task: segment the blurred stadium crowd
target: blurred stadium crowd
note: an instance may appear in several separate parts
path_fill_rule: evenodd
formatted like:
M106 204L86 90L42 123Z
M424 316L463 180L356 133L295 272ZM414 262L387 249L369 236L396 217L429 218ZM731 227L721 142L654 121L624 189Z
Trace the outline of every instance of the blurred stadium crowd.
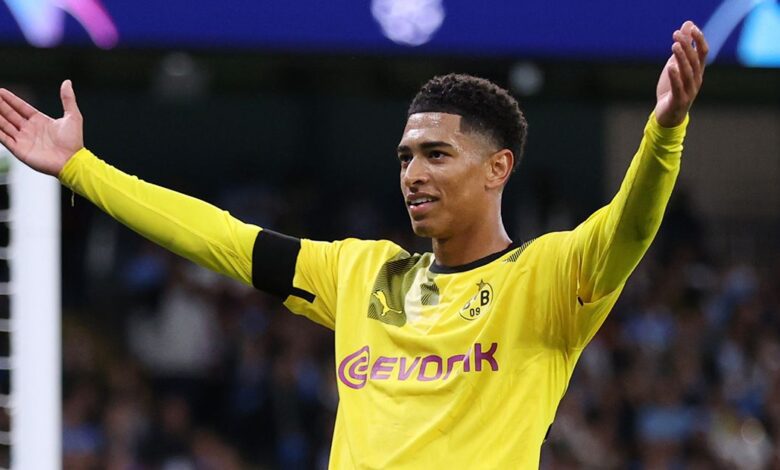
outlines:
M63 324L63 448L65 469L225 469L254 468L307 469L326 468L337 402L331 332L285 310L276 299L210 273L122 231L123 243L112 275L85 294L90 306L70 301ZM707 249L707 227L678 190L655 244L630 280L619 303L583 355L542 452L542 469L611 468L662 469L780 468L780 265L739 264ZM269 193L232 194L217 203L244 218L271 227L306 229L310 219L292 204L273 214L266 209L281 206ZM426 241L409 238L405 225L390 231L380 226L381 209L365 203L351 206L330 206L342 228L360 237L388 237L413 250L426 249ZM566 207L557 207L553 213L519 215L514 235L526 240L545 231L576 224ZM83 223L77 209L66 209L65 226ZM72 253L97 267L102 263L90 253ZM96 236L92 240L111 246L111 237Z

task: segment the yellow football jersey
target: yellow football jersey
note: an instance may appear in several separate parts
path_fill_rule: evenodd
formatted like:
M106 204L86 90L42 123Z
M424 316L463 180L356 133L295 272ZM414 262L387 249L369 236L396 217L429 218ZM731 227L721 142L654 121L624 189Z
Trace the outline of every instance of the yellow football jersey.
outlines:
M662 129L651 115L641 143L615 198L572 231L551 233L457 268L437 265L432 254L411 254L389 241L348 240L328 242L292 239L242 222L209 204L145 182L109 166L84 149L69 160L59 177L62 182L144 236L204 266L284 297L287 308L335 331L336 372L340 399L329 465L334 469L535 468L539 465L540 448L581 352L606 318L629 276L655 236L678 172L687 119L680 127Z
M295 285L314 293L338 286L332 296L315 296L313 304L292 295L285 304L291 309L335 329L336 367L340 399L331 458L331 468L533 468L538 466L540 447L585 342L599 326L617 297L617 291L593 304L579 305L576 293L576 263L566 253L572 233L554 233L457 269L437 269L430 254L410 255L392 243L348 240L332 244L304 241L298 258ZM573 325L575 318L588 318L582 325Z
M411 255L391 242L350 239L333 243L303 240L297 260L293 285L311 296L289 296L285 304L289 309L335 330L336 371L340 398L330 464L334 469L538 468L541 446L580 354L613 307L627 279L655 236L678 171L685 125L675 129L661 129L651 117L639 150L615 199L572 231L551 233L461 267L437 266L431 254Z

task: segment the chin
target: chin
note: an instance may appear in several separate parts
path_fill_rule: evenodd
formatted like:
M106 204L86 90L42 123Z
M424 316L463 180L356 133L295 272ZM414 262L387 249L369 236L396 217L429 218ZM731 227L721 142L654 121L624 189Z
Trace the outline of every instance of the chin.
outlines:
M441 238L441 231L437 229L434 225L428 222L424 221L411 221L412 229L416 236L427 238Z
M428 238L432 238L432 234L431 236L430 231L425 225L420 224L416 224L412 223L412 229L415 235L421 237Z

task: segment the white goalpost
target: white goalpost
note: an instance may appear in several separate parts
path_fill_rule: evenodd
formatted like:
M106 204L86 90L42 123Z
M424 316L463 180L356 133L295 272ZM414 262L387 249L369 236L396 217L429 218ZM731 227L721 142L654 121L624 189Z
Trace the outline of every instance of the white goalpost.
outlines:
M61 469L61 341L60 186L56 179L36 173L11 157L4 148L0 147L0 161L5 160L10 169L3 177L9 188L9 210L4 214L10 227L10 245L6 253L10 271L10 280L2 293L10 296L10 319L7 330L10 337L10 357L0 359L0 365L10 370L10 395L6 402L11 419L10 432L4 436L6 445L10 445L10 460L12 469Z

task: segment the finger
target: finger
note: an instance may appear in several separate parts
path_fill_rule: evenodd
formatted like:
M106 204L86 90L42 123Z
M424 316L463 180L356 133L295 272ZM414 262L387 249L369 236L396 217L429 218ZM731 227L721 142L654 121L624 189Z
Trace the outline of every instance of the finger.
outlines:
M680 42L673 43L672 49L677 63L677 68L680 78L685 86L686 89L692 88L694 83L693 71L686 55Z
M692 38L694 39L696 46L696 50L699 57L699 60L702 65L706 64L706 60L709 50L709 46L703 33L698 27L695 27L692 33Z
M668 72L670 85L673 97L680 99L685 98L685 89L683 81L681 77L680 71L676 63L668 67Z
M10 123L17 130L21 129L21 127L26 120L13 108L12 108L8 102L3 99L0 102L0 116L2 116L6 122Z
M81 114L76 102L75 92L74 92L71 80L66 80L61 84L60 94L64 112L65 116L72 115L76 115L80 116Z
M14 147L16 142L13 136L17 133L13 132L9 133L6 129L7 121L0 117L0 143L7 148L12 151L12 147Z
M692 73L693 73L692 78L697 79L701 69L701 64L697 53L693 46L692 40L692 36L687 35L682 31L676 38L681 45L691 67Z
M16 137L20 130L9 121L0 113L0 127L4 132L10 136Z
M7 89L0 89L0 97L10 105L18 114L27 119L28 119L40 111L30 105L25 101L18 97Z
M4 131L0 128L0 143L15 155L16 155L16 142L14 138L9 135Z
M680 30L684 35L689 36L690 36L692 32L695 27L695 24L690 20L686 20L683 24L680 29Z

